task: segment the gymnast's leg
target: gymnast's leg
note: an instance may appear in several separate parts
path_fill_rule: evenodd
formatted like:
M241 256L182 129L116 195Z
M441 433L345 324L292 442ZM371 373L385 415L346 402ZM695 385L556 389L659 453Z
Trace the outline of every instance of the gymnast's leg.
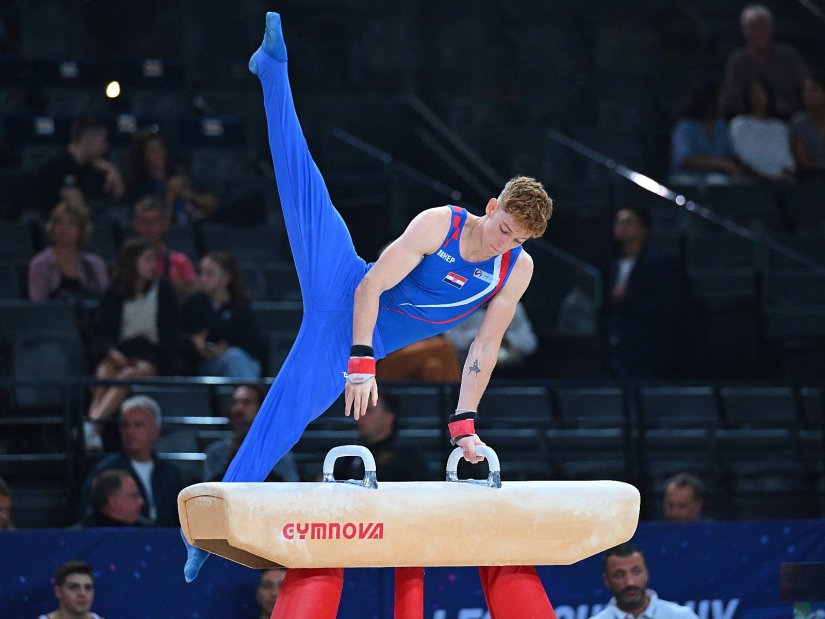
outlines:
M363 276L366 263L357 256L346 225L332 204L323 179L311 156L295 110L287 73L287 55L279 14L270 12L266 17L266 30L262 46L253 55L249 63L250 70L259 77L262 85L270 147L285 224L301 288L305 311L319 310L325 311L338 309Z
M311 157L295 112L287 76L287 54L278 14L267 13L264 43L252 56L249 66L262 82L270 143L284 218L302 291L305 316L299 335L276 380L269 392L243 444L227 470L224 481L261 481L276 463L297 441L308 423L326 410L344 389L342 370L346 365L351 337L353 290L366 271L366 264L356 255L347 227L332 205L322 178ZM187 582L193 581L209 553L188 544L184 574Z
M556 619L555 613L542 584L534 568L526 566L491 566L479 568L481 582L491 619Z

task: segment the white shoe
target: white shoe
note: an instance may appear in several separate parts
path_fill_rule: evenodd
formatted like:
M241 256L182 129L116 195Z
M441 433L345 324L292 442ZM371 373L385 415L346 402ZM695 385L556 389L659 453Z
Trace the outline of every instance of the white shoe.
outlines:
M98 451L102 451L103 449L102 439L97 430L96 424L93 422L85 419L83 423L85 449L87 452Z

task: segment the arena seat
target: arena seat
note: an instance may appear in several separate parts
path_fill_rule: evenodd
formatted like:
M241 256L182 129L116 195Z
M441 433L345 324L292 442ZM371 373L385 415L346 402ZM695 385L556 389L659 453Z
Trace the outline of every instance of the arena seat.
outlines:
M563 426L568 427L622 428L627 422L626 404L623 390L617 387L561 387L554 390L553 395L555 399L556 410Z
M795 392L791 387L759 386L744 386L742 387L722 387L719 391L725 422L728 427L743 428L753 427L782 428L795 430L801 426L802 420L798 409Z
M17 269L13 261L10 260L0 259L0 299L21 299L25 297L21 284Z
M542 430L559 425L552 412L549 392L545 386L489 386L481 400L480 413L486 424L494 428L530 428Z
M301 292L296 270L293 262L289 261L277 261L263 264L263 272L268 286L266 299L284 301L301 301Z
M274 331L298 333L303 317L303 305L299 302L287 302L253 301L251 306L259 332L263 334Z
M686 241L686 271L693 294L700 300L717 304L721 304L754 299L756 295L756 266L758 247L753 241L728 232L712 231L704 231L700 233L688 235Z
M34 255L36 248L34 237L32 229L29 225L10 222L0 221L0 258L11 259L29 259Z
M632 478L628 463L628 453L630 446L622 429L618 428L557 428L546 430L544 436L547 443L550 459L562 479L571 480L598 480L605 479L623 480Z
M532 428L492 428L480 427L481 435L485 443L494 449L498 455L501 463L501 472L502 480L516 481L537 480L552 480L557 478L559 473L555 468L548 452L547 443L544 439L540 430Z
M705 205L721 216L747 227L776 231L787 229L787 224L780 209L777 195L772 187L761 184L732 184L728 185L712 184L705 189Z
M212 223L200 225L199 229L202 252L206 253L217 250L230 251L239 261L280 261L282 252L281 248L284 238L283 230L277 227L270 226L246 227Z
M437 387L430 387L423 385L409 385L389 383L379 386L379 395L383 386L397 396L399 409L396 419L397 428L408 429L420 428L427 429L446 427L448 411L452 412L452 408L450 408L441 396L442 390Z

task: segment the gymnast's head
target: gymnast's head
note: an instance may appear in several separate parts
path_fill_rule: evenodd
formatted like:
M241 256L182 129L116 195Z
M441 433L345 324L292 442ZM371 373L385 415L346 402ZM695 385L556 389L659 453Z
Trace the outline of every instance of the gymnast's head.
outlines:
M542 236L553 213L553 202L541 182L531 177L525 176L517 176L507 182L499 196L488 203L488 215L490 215L490 207L493 202L505 213L511 217L513 221L528 238L536 238Z

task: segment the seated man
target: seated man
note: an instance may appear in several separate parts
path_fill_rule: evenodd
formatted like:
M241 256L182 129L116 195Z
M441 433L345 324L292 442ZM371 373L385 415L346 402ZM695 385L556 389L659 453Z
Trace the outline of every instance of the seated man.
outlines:
M204 470L203 481L220 481L225 473L228 466L244 439L251 425L264 398L262 388L254 384L238 385L233 392L230 407L228 414L232 431L231 435L210 444L205 449L206 459L204 463ZM292 452L287 452L275 465L265 481L299 482L300 480Z
M145 502L139 490L136 482L129 472L119 469L106 469L93 479L91 491L92 509L80 524L84 527L104 527L137 526L141 525L141 510Z
M125 193L124 185L119 169L105 157L109 148L108 129L100 118L82 117L75 120L71 128L70 141L65 151L49 161L35 174L35 184L29 211L22 218L44 222L52 208L62 201L88 209L91 202L102 200L119 200Z
M379 396L376 404L368 407L367 414L361 416L356 422L361 444L369 449L376 461L376 476L378 481L426 481L434 479L424 455L414 443L398 438L396 424L398 412L398 398L385 388ZM354 456L336 459L334 473L336 479L361 479L364 475L363 460Z
M155 400L147 396L135 396L126 400L121 406L119 427L122 446L120 452L107 455L96 465L85 482L81 500L82 518L89 509L92 480L103 471L109 469L121 469L129 472L136 482L144 501L141 512L146 523L158 526L178 526L177 495L184 486L181 473L175 465L159 459L155 451L155 444L160 436L161 422L161 409Z

